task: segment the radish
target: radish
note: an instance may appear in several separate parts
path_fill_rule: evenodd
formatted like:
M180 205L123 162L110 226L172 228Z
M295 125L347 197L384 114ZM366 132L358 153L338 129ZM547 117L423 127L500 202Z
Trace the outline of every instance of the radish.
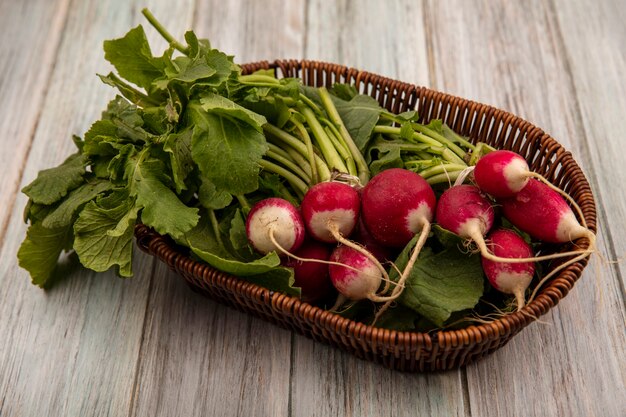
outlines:
M295 286L300 287L303 300L310 303L314 303L328 297L331 293L333 287L330 280L329 271L329 267L323 262L317 261L328 261L331 254L331 248L327 245L309 239L304 242L301 247L293 253L300 259L289 257L283 262L283 265L294 269L295 281Z
M474 170L474 178L476 183L481 190L499 200L512 198L528 186L532 177L542 182L544 187L539 186L537 182L531 185L531 189L526 190L526 198L532 194L532 199L540 201L536 204L541 206L544 212L551 210L544 207L551 207L566 215L568 224L565 230L573 231L574 235L565 237L554 238L552 229L544 229L546 233L537 232L539 239L550 242L565 242L574 239L576 235L589 237L590 232L584 222L584 217L576 202L565 192L552 184L543 176L530 170L526 160L518 154L505 150L498 150L483 156L477 163ZM581 226L563 198L570 202L583 222ZM539 228L543 221L533 222ZM547 235L548 239L541 238L539 235ZM533 210L532 214L539 213Z
M334 286L339 292L343 296L351 300L356 301L367 299L377 302L387 301L389 297L380 297L377 293L382 281L383 277L377 265L368 257L361 252L354 249L348 246L340 245L331 254L330 260L337 264L331 264L329 267L330 278Z
M524 305L524 294L531 282L535 271L535 266L533 262L516 263L500 262L495 262L487 258L483 257L482 262L483 269L489 281L494 288L502 293L514 295L517 301L517 310L521 310ZM524 241L518 234L511 230L503 229L499 229L490 233L487 241L487 245L492 252L497 256L508 258L527 258L532 257L533 253L529 244Z
M353 240L362 245L380 262L386 262L395 259L398 251L383 245L375 239L367 229L363 221L363 216L360 216L359 221L352 237Z
M305 195L301 205L302 214L306 228L311 237L326 243L339 242L338 236L348 237L354 230L360 213L360 200L358 192L352 187L344 183L336 182L323 182L315 185L309 189Z
M541 182L532 179L522 190L513 197L501 200L503 215L517 227L534 238L545 242L558 243L569 242L584 237L591 238L592 232L578 222L575 215L561 195Z
M478 188L472 185L457 185L450 188L443 193L438 202L436 212L436 221L442 227L462 237L471 239L481 247L480 241L484 247L484 241L483 237L488 233L492 226L494 221L494 212L491 204Z
M549 255L518 258L510 258L499 256L490 252L485 243L484 237L492 227L494 219L494 213L491 204L478 188L472 185L456 185L445 191L440 198L437 207L437 223L442 227L464 238L470 239L476 243L483 257L495 262L520 263L542 261L590 252L589 250L583 251L574 251ZM531 180L515 198L503 200L502 204L506 218L523 231L527 231L507 214L506 205L513 206L513 201L524 202L529 205L516 211L512 217L519 218L522 223L525 218L533 218L536 223L545 224L548 220L541 220L541 216L552 217L556 215L556 208L563 209L562 205L553 205L551 210L555 212L544 212L540 207L532 207L533 204L550 204L550 202L529 203L530 200L541 198L536 196L532 197L533 191L525 189L530 186L534 190L535 184L542 184L535 180ZM568 206L558 194L546 187L543 190L549 190L552 196L556 196L569 211ZM571 216L575 220L573 212Z
M428 183L421 176L411 171L397 168L393 168L381 172L372 178L362 191L362 212L363 222L374 239L385 245L395 247L405 247L416 234L421 233L404 270L401 274L391 295L390 300L397 298L400 294L418 256L428 237L436 203L436 198L434 192ZM377 313L374 321L387 309L391 301L388 301ZM386 284L384 292L389 290Z
M436 197L430 185L420 176L414 172L398 168L394 168L383 171L371 179L362 191L362 211L363 221L367 229L375 239L384 245L394 247L403 247L432 220L436 203Z
M388 282L389 278L385 269L380 263L368 250L347 238L354 230L359 219L360 205L359 193L350 185L340 182L331 181L316 184L307 191L302 202L301 209L306 229L312 237L320 241L330 243L339 242L361 253L373 262L378 268L384 279Z
M287 253L291 251L295 251L303 242L305 235L304 223L300 214L296 208L286 200L279 198L268 198L255 204L250 211L246 220L246 232L248 239L253 247L260 253L265 254L274 251L279 251L279 253Z
M496 198L506 198L511 197L523 189L532 174L525 159L518 154L505 150L500 150L491 152L480 158L475 167L474 172L474 179L479 188L484 192L491 195Z

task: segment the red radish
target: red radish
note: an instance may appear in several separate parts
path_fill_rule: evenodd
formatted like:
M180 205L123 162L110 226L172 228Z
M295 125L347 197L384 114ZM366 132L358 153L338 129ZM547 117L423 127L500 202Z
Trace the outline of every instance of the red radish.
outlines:
M349 299L356 301L365 299L369 299L376 302L385 301L388 299L378 296L377 293L382 281L382 275L377 265L362 253L348 246L340 245L331 254L331 261L337 263L329 265L329 270L331 281L340 294Z
M436 197L431 187L424 179L414 172L398 168L392 168L384 171L373 177L363 190L362 195L362 212L363 220L368 230L376 240L386 246L403 247L432 220L436 203Z
M338 242L350 247L356 251L360 252L375 264L384 278L388 281L388 275L385 269L373 255L363 247L345 238L354 231L360 213L360 199L359 194L354 188L347 184L339 182L323 182L315 185L308 190L302 202L301 209L306 229L312 237L320 241L329 243Z
M322 182L311 187L305 195L301 205L301 209L307 231L314 238L325 243L333 243L338 241L337 234L347 237L352 233L356 225L360 210L360 199L356 190L347 184L338 182Z
M479 159L474 170L474 179L479 188L484 192L491 195L496 198L506 198L511 197L523 189L532 174L525 159L518 154L507 150L500 150L491 152Z
M295 281L295 286L300 287L302 292L302 299L307 302L314 303L323 299L330 295L333 289L330 279L328 265L316 261L328 261L331 254L331 248L327 245L318 242L313 240L306 240L299 249L293 253L300 259L288 257L283 264L294 269ZM308 261L305 259L311 259L314 261Z
M524 294L531 282L533 278L535 270L535 266L533 262L518 263L496 262L483 257L482 262L483 269L489 281L494 288L503 293L516 296L518 312L525 305ZM532 257L533 253L529 244L524 241L518 234L511 230L503 229L499 229L490 233L487 240L487 245L491 251L497 256L505 258L527 258Z
M439 200L437 205L436 216L437 223L442 227L462 237L472 239L479 245L479 241L484 243L483 238L490 230L494 221L494 212L490 202L481 192L478 188L472 185L458 185L450 188L443 193Z
M572 241L582 237L590 237L591 231L580 225L573 212L561 195L543 183L533 179L518 193L513 197L501 201L504 216L517 227L534 238L545 242L558 243L563 243Z
M248 215L246 222L246 233L251 244L258 252L265 254L274 251L279 251L280 254L296 250L303 242L305 235L305 230L303 221L301 216L297 209L288 201L280 198L268 198L257 203L253 206Z
M456 185L445 191L440 198L437 207L436 219L440 226L455 233L461 237L473 240L479 248L482 256L495 262L520 263L540 261L591 252L588 250L519 258L511 258L499 256L490 252L485 243L484 237L493 225L494 217L493 209L490 203L477 187L470 185ZM536 180L532 179L516 197L502 201L505 217L522 230L540 239L550 235L544 231L539 232L541 236L534 235L521 225L534 225L536 229L552 225L554 235L558 227L559 210L567 209L571 214L563 224L568 224L572 218L578 227L565 235L574 236L574 231L585 234L579 236L589 237L594 242L595 235L577 223L575 217L560 195ZM549 196L558 198L563 204L557 204L553 201L544 201L548 194L543 191L534 192L538 184L545 190L551 191ZM538 205L551 205L551 209L545 211ZM544 219L557 217L557 221ZM512 211L513 216L508 215Z
M384 171L374 176L362 191L362 212L363 222L374 239L387 246L398 247L405 247L418 232L420 236L416 244L404 270L401 274L391 295L390 300L397 298L400 294L418 256L428 237L436 203L436 197L430 185L420 176L412 171L396 168L392 168ZM391 301L389 301L377 312L374 322L387 309ZM389 290L387 284L382 292Z
M352 237L353 240L362 245L380 262L390 261L396 258L396 251L388 247L383 245L373 238L363 223L363 216L360 216L357 227Z
M582 212L575 201L565 192L552 184L543 176L530 170L526 161L519 155L513 152L504 150L499 150L490 153L481 158L475 166L474 175L475 181L482 191L490 194L500 200L507 199L505 214L514 224L519 221L519 228L541 240L556 243L567 242L580 237L588 237L593 243L595 236L587 227ZM582 220L582 225L580 224L564 199L568 200ZM540 181L531 180L532 176Z

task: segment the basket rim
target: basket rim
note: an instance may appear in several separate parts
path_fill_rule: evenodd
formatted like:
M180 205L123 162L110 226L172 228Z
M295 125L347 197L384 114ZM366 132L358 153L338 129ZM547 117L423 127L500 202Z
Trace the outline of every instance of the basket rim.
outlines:
M353 335L363 341L371 340L381 342L386 345L405 345L418 343L430 349L446 348L457 348L461 346L487 342L508 334L517 332L546 313L565 297L579 278L589 259L587 257L568 266L544 285L535 298L521 310L503 316L489 323L472 324L461 329L438 329L427 332L393 330L380 328L346 318L283 293L276 292L233 275L218 270L207 264L193 260L186 254L179 251L173 241L142 224L135 226L135 235L139 248L153 255L157 253L156 246L165 247L190 264L196 278L200 278L205 273L217 278L225 278L224 287L235 288L242 292L260 294L270 305L288 307L290 316L300 312L309 316L315 316L315 322L343 329L347 335ZM259 61L240 65L244 74L260 69L273 69L277 75L287 76L289 68L295 68L299 76L301 71L327 69L346 79L352 78L357 87L362 83L369 83L372 79L392 85L394 89L402 87L407 88L410 93L417 95L422 92L431 92L444 99L454 100L470 105L480 106L495 115L517 121L529 129L528 136L531 132L546 141L553 141L571 162L578 181L589 190L592 204L586 208L581 207L585 219L589 228L596 233L595 201L589 183L582 170L567 150L543 130L524 119L509 112L490 105L420 86L339 64L312 60L287 60L279 59L272 61ZM587 249L590 242L583 237L575 242L578 247ZM176 262L169 255L169 261Z

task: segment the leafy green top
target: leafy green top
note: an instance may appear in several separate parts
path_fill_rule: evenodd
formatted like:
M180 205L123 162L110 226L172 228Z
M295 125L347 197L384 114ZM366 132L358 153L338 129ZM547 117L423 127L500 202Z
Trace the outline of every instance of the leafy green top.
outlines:
M208 40L198 39L193 32L185 33L185 45L173 39L147 11L147 19L171 43L161 56L154 56L141 25L130 30L124 37L104 42L105 57L117 72L98 76L106 84L117 89L119 94L109 103L100 120L95 121L82 138L73 138L78 150L57 167L41 171L36 179L22 190L29 198L23 217L30 225L18 253L19 264L30 272L33 283L42 287L51 286L58 274L58 261L63 252L74 252L82 265L98 272L115 267L122 278L132 276L133 228L139 221L189 249L189 255L223 271L252 281L273 290L299 296L292 270L281 266L281 260L276 252L261 256L249 246L245 231L245 216L253 203L269 196L279 196L297 204L310 185L330 179L335 169L367 181L370 175L392 167L403 167L421 173L432 184L447 182L466 166L466 151L475 147L439 121L420 126L416 112L393 115L381 108L375 99L357 93L355 87L339 83L331 89L305 87L295 78L278 79L270 69L244 75L231 56L212 48ZM408 330L424 324L442 326L457 312L474 307L483 292L483 280L478 257L461 254L453 237L435 228L435 236L417 261L396 308L390 309L381 319L380 326ZM410 242L395 262L402 269L415 241ZM362 310L362 303L346 315Z

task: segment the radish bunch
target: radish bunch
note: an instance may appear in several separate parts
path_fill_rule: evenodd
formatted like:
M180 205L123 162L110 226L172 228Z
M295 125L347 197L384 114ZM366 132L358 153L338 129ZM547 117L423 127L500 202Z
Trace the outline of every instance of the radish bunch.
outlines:
M546 276L537 288L557 271L593 252L595 236L585 225L580 223L565 199L573 200L538 174L531 172L522 156L508 151L493 151L479 160L474 170L476 185L455 185L444 191L438 202L430 185L419 174L399 168L388 169L373 177L360 192L344 182L322 182L311 187L304 196L299 210L285 200L273 198L258 202L250 212L247 221L247 233L252 246L262 253L276 251L287 257L284 264L295 268L296 282L303 290L303 297L310 301L317 301L329 295L330 281L342 298L356 301L367 299L384 304L378 311L375 320L401 293L420 252L428 237L434 216L441 227L474 242L481 252L484 272L492 286L503 293L515 296L519 310L525 305L525 292L533 279L535 262L569 256L578 255ZM531 246L512 230L500 229L492 231L496 215L489 194L501 205L505 217L515 226L537 240L554 243L564 243L583 237L591 240L590 249L534 257ZM390 258L393 250L405 247L415 235L419 237L406 265L393 289L386 268L380 263ZM300 250L306 235L311 239ZM363 244L350 240L352 234Z
M429 184L417 174L403 169L391 169L382 172L376 176L365 186L360 194L350 185L340 182L321 182L310 188L304 196L299 210L285 200L274 198L264 200L256 204L249 213L246 224L248 237L253 247L263 254L273 250L288 257L284 264L294 268L296 283L302 288L304 299L319 301L325 296L312 287L323 287L323 277L328 276L341 297L355 301L367 299L385 304L381 312L400 295L410 271L428 236L436 202L435 194ZM403 248L417 234L421 234L410 260L393 290L389 294L390 280L386 269L380 262L391 258L393 248ZM318 250L309 249L310 243L305 243L300 249L304 236L304 229L307 236L317 242ZM320 249L318 245L336 245L332 252ZM363 244L348 239L359 226L359 231L355 235Z
M594 251L595 235L586 227L582 214L583 226L579 222L563 196L573 202L571 198L539 175L530 171L526 162L521 156L509 151L493 151L479 160L474 171L474 177L478 187L471 185L457 185L445 191L438 202L436 219L440 226L475 242L481 252L485 274L494 287L502 292L516 296L519 310L524 306L524 293L530 284L534 271L533 262L569 256L578 255L554 270L539 283L538 288L557 271L587 256ZM493 196L502 207L504 215L514 226L527 233L534 239L554 243L565 243L584 237L589 239L591 244L589 249L542 256L533 256L531 249L523 239L511 231L495 231L485 240L494 222L494 210L486 194ZM575 207L580 214L580 210L574 203Z

